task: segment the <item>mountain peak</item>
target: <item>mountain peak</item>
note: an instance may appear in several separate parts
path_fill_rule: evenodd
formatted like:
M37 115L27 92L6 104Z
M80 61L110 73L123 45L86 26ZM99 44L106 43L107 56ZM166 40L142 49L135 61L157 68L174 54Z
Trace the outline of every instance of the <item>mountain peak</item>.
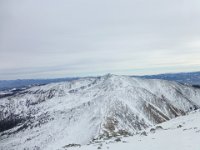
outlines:
M116 77L117 75L109 73L106 74L101 77L111 78L109 77Z

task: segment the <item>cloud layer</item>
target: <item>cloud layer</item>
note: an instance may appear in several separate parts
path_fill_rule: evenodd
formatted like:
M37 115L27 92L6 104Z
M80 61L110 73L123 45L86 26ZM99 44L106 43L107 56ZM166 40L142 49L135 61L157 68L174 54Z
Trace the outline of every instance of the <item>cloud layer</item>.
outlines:
M48 78L74 76L82 76L102 74L110 72L120 74L150 74L166 72L191 71L200 70L200 1L198 0L170 0L166 1L154 0L103 0L99 1L95 0L61 0L57 1L53 0L2 0L0 4L0 79L33 78Z

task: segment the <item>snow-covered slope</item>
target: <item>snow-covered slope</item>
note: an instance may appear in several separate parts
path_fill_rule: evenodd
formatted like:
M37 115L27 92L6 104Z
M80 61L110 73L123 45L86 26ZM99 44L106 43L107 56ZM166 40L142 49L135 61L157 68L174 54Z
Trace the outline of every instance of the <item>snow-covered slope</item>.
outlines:
M19 92L12 96L0 99L0 149L6 150L29 149L43 149L52 150L61 148L66 145L74 143L79 144L86 144L95 139L104 139L120 135L130 135L154 125L185 114L200 107L200 89L172 82L160 80L153 80L127 77L108 74L102 77L90 78L84 78L77 80L68 82L54 83L42 86L37 86Z
M179 117L176 118L148 129L146 131L142 131L136 135L128 137L118 137L112 138L108 140L95 142L93 144L80 146L76 146L68 148L63 148L63 150L67 149L72 150L94 150L98 149L107 150L135 150L133 149L140 150L199 150L200 148L199 139L200 141L200 111L196 111L188 115Z

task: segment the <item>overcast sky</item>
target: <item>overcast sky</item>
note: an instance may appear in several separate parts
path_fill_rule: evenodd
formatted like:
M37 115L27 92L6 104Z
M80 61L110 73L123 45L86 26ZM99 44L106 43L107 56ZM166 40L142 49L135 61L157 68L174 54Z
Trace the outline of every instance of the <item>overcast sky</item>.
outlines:
M145 74L155 74L167 72L183 72L200 70L200 0L101 0L7 0L0 0L0 80L6 79L33 78L50 78L76 76L99 75L108 73L140 75Z

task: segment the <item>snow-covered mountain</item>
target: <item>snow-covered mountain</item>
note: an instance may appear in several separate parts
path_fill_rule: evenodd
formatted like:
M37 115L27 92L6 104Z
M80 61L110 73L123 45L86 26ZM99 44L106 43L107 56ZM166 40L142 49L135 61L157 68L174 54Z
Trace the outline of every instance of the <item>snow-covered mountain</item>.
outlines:
M124 76L119 76L109 74L101 77L91 78L84 78L72 81L58 83L54 83L41 86L37 86L17 92L13 95L5 97L0 99L0 150L42 149L53 150L62 148L66 145L74 143L79 144L87 144L96 139L107 139L114 136L121 135L125 136L135 134L140 131L149 127L166 121L185 114L200 107L200 89L180 84L175 82L153 79L147 79L135 78Z

